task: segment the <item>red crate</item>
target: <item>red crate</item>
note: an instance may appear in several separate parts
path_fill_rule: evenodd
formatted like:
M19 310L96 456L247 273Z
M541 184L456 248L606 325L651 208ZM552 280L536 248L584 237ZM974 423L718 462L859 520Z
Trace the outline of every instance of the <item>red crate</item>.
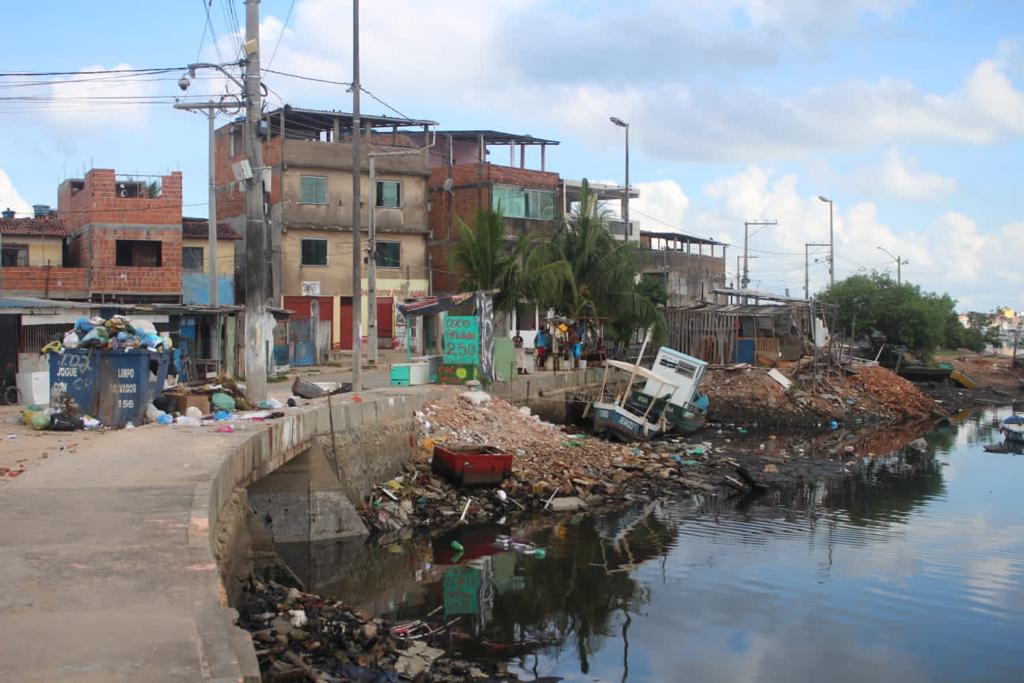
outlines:
M513 455L493 446L470 444L468 445L436 445L433 452L432 467L434 471L445 476L458 484L465 485L498 485L511 474Z

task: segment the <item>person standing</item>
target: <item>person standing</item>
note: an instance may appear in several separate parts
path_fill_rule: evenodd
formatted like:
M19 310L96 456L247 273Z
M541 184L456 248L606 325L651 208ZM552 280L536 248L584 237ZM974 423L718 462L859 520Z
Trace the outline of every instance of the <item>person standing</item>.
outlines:
M548 345L548 339L545 325L541 325L538 330L535 336L534 343L537 356L536 362L539 369L544 369L545 365Z
M523 375L527 373L526 362L526 355L524 345L524 340L519 331L517 329L515 335L512 340L515 348L516 366L516 371L517 375Z

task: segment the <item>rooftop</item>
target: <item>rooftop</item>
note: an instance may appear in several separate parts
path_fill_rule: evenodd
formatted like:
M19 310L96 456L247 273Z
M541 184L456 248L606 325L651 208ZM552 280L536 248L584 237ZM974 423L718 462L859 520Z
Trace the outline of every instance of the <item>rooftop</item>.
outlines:
M209 224L208 219L188 217L182 217L182 237L185 239L208 239L209 233ZM217 240L240 240L241 236L226 223L218 223L217 228Z
M502 132L491 130L444 130L436 132L438 136L449 137L453 140L479 141L482 136L485 145L502 145L506 144L521 145L559 145L559 141L540 138L527 134L518 134Z
M353 121L353 114L341 111L308 109L286 105L285 106L268 112L265 116L269 122L271 135L281 135L281 115L284 114L284 124L287 131L292 132L298 129L305 130L304 137L313 132L333 130L336 122L341 129L351 129ZM438 125L436 121L411 119L379 115L360 114L360 123L362 127L391 129L400 128L421 128L434 127Z
M672 242L711 245L729 246L729 243L720 242L710 238L703 238L676 231L660 231L640 230L641 241L645 238L666 240Z
M55 216L17 218L0 218L0 234L5 235L33 237L66 237L67 231L61 219Z

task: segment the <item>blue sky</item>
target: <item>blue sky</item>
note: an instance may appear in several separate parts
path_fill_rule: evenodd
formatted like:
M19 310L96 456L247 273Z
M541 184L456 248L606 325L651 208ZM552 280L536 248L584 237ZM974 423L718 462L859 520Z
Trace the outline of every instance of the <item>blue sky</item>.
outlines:
M614 114L631 122L632 179L642 192L633 214L647 229L667 226L740 245L743 220L776 219L780 225L752 238L751 283L763 289L802 291L804 242L828 241L828 206L815 199L821 193L835 199L838 278L861 269L892 268L880 246L909 260L903 276L931 290L949 291L965 310L1024 305L1018 294L1023 278L1016 257L1024 246L1024 211L1017 200L1024 132L1024 2L964 0L652 0L622 1L462 0L363 2L363 83L406 115L434 119L449 128L496 128L562 140L547 161L565 177L622 181L622 133L607 121ZM2 97L33 96L33 101L0 100L0 203L24 212L33 203L55 203L58 182L94 164L127 173L184 172L187 212L205 216L206 143L203 117L172 110L170 97L178 94L176 72L158 80L122 79L104 83L25 85L2 77ZM75 71L92 68L180 66L197 60L233 59L238 45L228 0L213 0L210 10L216 47L207 29L203 0L180 0L160 8L120 2L90 3L45 0L5 7L4 70ZM351 79L351 3L342 0L265 0L261 3L264 61L277 45L272 69L331 79ZM267 74L270 102L349 110L351 98L343 88ZM811 266L812 290L825 283L826 266L821 261ZM203 80L189 94L220 93L221 81ZM144 105L96 97L159 97ZM234 0L234 14L244 21L244 3ZM370 113L388 113L380 104L365 102Z

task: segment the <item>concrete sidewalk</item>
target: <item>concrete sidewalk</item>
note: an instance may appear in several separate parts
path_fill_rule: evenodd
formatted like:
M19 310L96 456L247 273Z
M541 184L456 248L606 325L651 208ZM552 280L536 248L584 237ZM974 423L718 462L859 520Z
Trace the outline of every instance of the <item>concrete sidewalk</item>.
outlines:
M0 489L3 550L0 554L0 681L81 681L101 683L116 681L224 681L259 680L248 635L233 627L232 611L226 608L211 544L210 528L232 490L274 470L320 433L327 433L327 405L324 399L287 411L285 418L262 424L249 423L232 434L216 433L213 427L148 426L98 434L81 442L74 452L43 460ZM411 411L438 391L436 386L376 389L361 392L362 403L354 403L348 394L332 398L337 427L363 430ZM571 384L586 377L550 374L547 379L497 388L497 395L536 391L540 384Z

